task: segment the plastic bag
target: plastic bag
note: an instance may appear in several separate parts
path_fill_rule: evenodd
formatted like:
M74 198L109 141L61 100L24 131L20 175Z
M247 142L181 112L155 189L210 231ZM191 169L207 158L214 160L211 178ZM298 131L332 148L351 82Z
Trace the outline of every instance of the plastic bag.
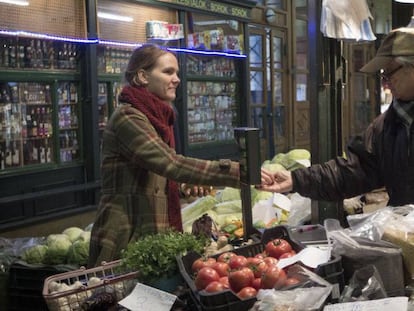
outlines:
M349 285L345 286L344 290L340 298L340 302L349 302L358 301L373 300L377 299L386 298L387 296L381 277L378 271L374 265L368 265L364 267L355 271L349 283Z
M261 289L257 295L257 300L251 310L254 311L262 311L287 310L291 311L318 310L323 306L332 290L332 285L321 277L299 265L293 265L288 269L287 273L289 277L297 277L300 281L297 287L282 290L266 289Z
M359 214L347 216L347 220L349 225L351 229L350 235L354 237L360 237L369 239L373 241L380 241L384 232L386 224L396 216L391 209L386 207L387 208L380 209L372 213Z
M334 255L341 256L344 270L345 283L351 278L355 270L360 269L369 265L374 265L379 272L384 283L387 294L390 296L404 295L404 274L401 249L393 244L385 241L373 241L366 238L356 237L351 236L351 230L347 229L341 229L338 219L328 219L324 221L327 232L328 240L331 246L331 250Z
M9 239L0 237L0 271L4 272L8 270L12 263L20 259L24 251L28 248L35 245L42 244L46 238L42 237L32 237Z
M385 240L394 244L401 248L404 264L411 278L414 279L414 205L406 205L405 206L391 207L386 207L369 214L365 214L348 216L347 219L351 229L350 235L356 237L363 237L375 241Z
M311 218L311 200L308 198L304 197L297 193L293 193L290 197L291 203L291 207L289 216L287 224L293 226L301 225L310 220Z
M403 261L410 278L414 279L414 216L414 211L405 216L397 215L390 221L386 224L382 238L384 240L392 243L400 247L402 251Z

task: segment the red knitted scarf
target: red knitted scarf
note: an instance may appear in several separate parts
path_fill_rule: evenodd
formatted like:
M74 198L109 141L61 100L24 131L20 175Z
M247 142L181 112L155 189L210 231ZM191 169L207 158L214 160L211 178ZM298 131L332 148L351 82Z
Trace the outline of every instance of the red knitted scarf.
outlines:
M141 87L125 86L121 92L119 98L120 102L125 102L130 104L135 108L144 113L164 142L168 144L171 148L175 148L174 133L173 127L175 116L174 110L171 105L163 101L145 88ZM178 186L176 182L168 179L168 188L167 192L168 196L168 214L169 224L178 231L182 231L182 226L181 211Z

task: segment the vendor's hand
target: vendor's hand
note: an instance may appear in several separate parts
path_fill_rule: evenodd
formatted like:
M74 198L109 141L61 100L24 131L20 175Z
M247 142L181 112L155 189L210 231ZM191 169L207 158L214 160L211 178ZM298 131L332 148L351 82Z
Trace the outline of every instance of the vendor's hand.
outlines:
M182 193L184 197L188 198L189 197L200 197L205 196L211 194L213 190L213 186L209 186L201 185L203 186L197 185L187 184L183 183L182 185L181 183L181 193Z
M270 185L273 184L274 180L273 173L265 169L261 168L261 182L262 186L264 184Z
M293 188L293 183L290 171L277 171L279 172L272 173L272 177L273 181L271 182L268 181L268 176L266 176L263 180L263 172L262 174L262 184L257 187L261 190L280 193L290 192ZM264 183L263 181L264 179L265 181Z

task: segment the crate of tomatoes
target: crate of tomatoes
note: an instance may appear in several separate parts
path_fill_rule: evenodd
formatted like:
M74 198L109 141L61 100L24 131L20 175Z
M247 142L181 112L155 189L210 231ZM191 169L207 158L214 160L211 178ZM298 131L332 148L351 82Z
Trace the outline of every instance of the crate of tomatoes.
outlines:
M249 310L257 300L256 296L259 289L269 289L273 288L283 290L290 289L301 285L305 280L289 273L288 268L282 269L275 264L282 258L292 256L304 248L302 244L291 239L287 228L283 226L278 226L263 234L261 241L210 257L204 257L197 253L191 252L184 256L177 257L178 265L181 273L191 292L192 297L201 311L228 311L232 310L243 311Z

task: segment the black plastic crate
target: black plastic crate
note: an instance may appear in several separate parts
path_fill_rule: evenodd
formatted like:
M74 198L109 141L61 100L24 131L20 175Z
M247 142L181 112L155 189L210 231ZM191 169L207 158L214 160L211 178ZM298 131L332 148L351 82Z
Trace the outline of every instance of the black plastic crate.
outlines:
M198 291L195 286L192 276L192 272L191 267L193 262L197 259L201 257L201 255L195 252L189 252L186 256L177 256L177 261L180 272L189 288L190 288L192 297L200 308L201 311L231 311L229 310L245 311L249 310L255 302L257 298L246 299L248 300L242 300L235 295L230 289L217 293L209 293L202 291ZM263 244L259 243L254 243L254 244L246 246L233 250L234 253L246 256L252 256L263 251Z
M267 241L273 238L281 237L286 239L303 248L308 246L327 245L327 237L325 229L322 225L316 224L318 225L307 225L295 227L283 226L279 226L266 230L263 234L262 242ZM342 257L338 255L332 255L331 260L325 263L321 264L312 271L322 277L333 285L334 285L330 299L333 301L337 301L345 285L344 271L342 261Z
M48 277L52 275L74 270L79 268L74 266L64 265L49 266L45 265L32 265L22 261L17 261L11 265L9 270L8 285L8 311L47 311L48 309L42 294L44 280Z
M230 289L217 293L209 293L197 290L193 280L191 267L193 262L202 256L195 252L190 252L186 255L177 257L178 265L180 272L191 291L192 297L199 306L201 311L230 311L234 310L241 311L246 311L250 309L256 301L256 298L242 300L238 297ZM270 241L277 238L286 239L297 253L305 247L305 246L299 242L292 239L287 226L277 226L266 230L262 234L260 242L256 242L252 244L238 248L233 250L234 253L248 257L253 256L264 251L265 244ZM337 299L344 285L343 276L343 271L340 256L334 258L330 261L324 264L320 265L313 271L332 284L336 288L329 299L333 302ZM216 259L220 254L214 256Z

